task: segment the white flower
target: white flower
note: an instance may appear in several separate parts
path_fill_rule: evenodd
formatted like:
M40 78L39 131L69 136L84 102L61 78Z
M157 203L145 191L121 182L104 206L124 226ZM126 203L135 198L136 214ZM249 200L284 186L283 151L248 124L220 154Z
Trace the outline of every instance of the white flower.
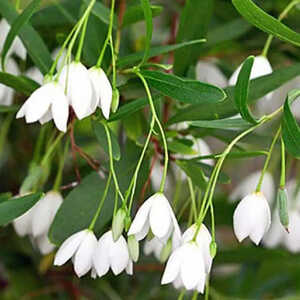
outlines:
M43 75L37 67L32 67L28 69L25 73L26 76L35 81L41 85L43 84L44 75L43 77Z
M18 235L22 237L26 235L28 235L32 233L32 220L34 213L36 205L35 205L32 207L26 212L25 213L14 220L13 221L13 225L15 230Z
M25 116L26 123L32 123L38 121L42 124L48 122L53 118L55 124L57 128L61 131L66 132L67 128L67 124L69 112L69 106L68 101L61 86L55 82L50 82L45 84L36 90L23 105L17 114L16 118L21 118Z
M86 229L78 232L72 235L67 239L63 242L55 256L54 265L59 266L65 264L71 257L74 265L75 272L79 278L84 275L91 270L92 266L92 260L94 252L97 246L97 240L94 234L91 230Z
M73 109L78 119L82 119L92 114L96 110L97 104L94 87L90 79L89 73L87 69L84 65L79 62L72 62L72 63L63 67L61 74L59 78L59 83L63 86L68 98L69 102Z
M245 177L236 187L232 192L229 197L229 201L233 202L236 200L241 199L248 195L252 193L253 190L255 190L259 180L261 173L261 171L256 171ZM261 190L264 195L268 195L268 200L271 204L275 196L275 186L273 178L271 174L267 172L266 172L264 176L261 188Z
M9 106L11 105L13 101L14 91L13 89L5 85L0 83L0 105L4 105ZM6 72L16 76L20 74L20 71L18 66L12 58L7 58L6 65ZM2 67L0 65L0 71L2 71Z
M283 237L283 245L291 252L296 253L300 251L300 233L299 235L300 227L300 215L298 211L294 210L291 210L289 214L289 233L286 233Z
M34 239L33 243L36 244L41 254L45 255L51 252L55 249L55 245L50 242L48 237L48 233L39 236L35 239Z
M113 240L112 231L107 231L99 240L96 249L93 256L93 266L94 270L92 273L92 277L95 277L95 271L98 276L101 277L109 271L110 267L116 276L126 269L126 274L132 275L133 269L132 271L133 265L129 255L128 247L126 241L122 235L120 237L116 242Z
M181 237L181 233L176 218L170 205L166 197L161 193L156 193L145 201L138 211L133 221L129 230L128 235L134 234L137 240L141 240L145 238L150 228L153 234L165 244L172 234L173 250L180 244Z
M273 72L272 68L267 58L263 56L256 56L254 60L254 61L250 77L250 79L255 79L255 78L270 74ZM235 85L237 81L238 76L242 66L241 64L234 72L230 78L229 81L229 85ZM267 100L271 99L273 93L271 92L265 96Z
M13 53L14 53L23 60L25 60L26 59L27 51L19 37L17 35L14 40L12 44L8 53L8 57L9 56ZM3 18L0 22L0 53L1 53L8 33L9 33L11 27L5 19Z
M227 79L225 76L215 64L211 62L201 61L199 61L196 66L196 76L197 80L218 86L222 88L226 87L228 83L227 84Z
M144 246L143 251L144 249L144 254L148 256L149 255L153 253L156 259L159 260L161 259L161 253L163 249L164 245L157 237L155 237L150 240L146 240Z
M63 201L62 195L55 191L49 191L36 205L35 210L32 219L32 233L34 237L36 237L47 234L50 227L59 208Z
M271 222L271 215L269 205L265 197L261 192L257 192L249 195L242 199L235 210L233 217L234 232L237 238L240 242L249 236L252 241L257 245L258 245L264 235L268 230L270 226Z
M167 263L161 282L163 284L167 284L173 282L177 286L183 285L187 290L196 290L203 294L205 285L207 273L205 271L205 264L203 258L202 252L197 242L186 242L172 253Z
M101 108L103 114L106 119L109 119L110 112L112 100L112 88L110 83L105 73L101 68L93 67L89 69L89 75L94 88L97 105Z

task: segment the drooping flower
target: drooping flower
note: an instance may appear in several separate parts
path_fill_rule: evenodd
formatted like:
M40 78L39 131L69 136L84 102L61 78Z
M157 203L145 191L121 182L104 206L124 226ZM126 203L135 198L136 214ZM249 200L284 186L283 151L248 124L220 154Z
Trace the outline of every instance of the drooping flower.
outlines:
M100 277L104 276L109 270L111 268L114 274L117 275L125 270L127 274L132 275L133 269L133 264L129 254L128 247L125 238L121 235L119 239L115 242L113 239L112 231L108 231L100 238L97 244L93 257L93 272L92 277L94 278L96 274Z
M220 70L213 62L203 61L199 61L196 66L196 76L197 80L207 83L215 85L222 88L226 87L228 83L227 84L227 79L225 76Z
M57 128L61 131L66 132L67 128L67 124L69 112L69 105L68 100L65 95L63 89L60 84L52 81L43 85L35 91L33 93L26 101L18 112L16 118L21 118L25 116L26 123L31 123L39 121L43 124L49 121L53 118L55 124Z
M239 242L243 241L248 235L257 246L264 235L268 230L271 224L271 216L269 204L264 196L261 192L257 192L249 195L242 199L235 210L233 217L234 232Z
M300 251L300 237L299 233L300 227L300 213L295 210L291 210L289 214L289 233L284 232L282 242L283 240L283 244L291 253L296 253Z
M171 207L166 197L161 193L156 193L145 201L138 211L133 221L129 230L128 235L135 235L137 240L141 240L145 238L150 228L153 234L164 243L172 236L173 250L180 244L181 236L180 229L175 216Z
M61 73L59 77L59 82L63 88L66 93L69 103L72 107L78 119L82 119L92 114L96 110L97 104L94 87L90 79L89 73L87 69L84 65L79 62L71 62L73 63L64 66Z
M13 220L13 226L17 234L22 237L28 235L32 234L32 220L36 206L33 206L26 212L24 214Z
M110 112L112 101L112 87L105 73L101 68L93 67L88 70L90 78L94 88L96 101L98 106L101 108L103 114L106 119L109 119Z
M94 253L97 246L97 240L94 234L91 230L86 229L76 233L72 235L63 242L55 256L54 265L59 266L65 264L68 260L72 258L72 261L74 266L74 270L78 277L80 277L84 275L90 271L92 267L92 262Z
M5 85L0 83L0 105L10 106L11 105L13 101L14 91L13 89ZM6 72L9 73L13 75L19 75L20 73L19 67L18 66L12 58L8 58L6 62ZM2 71L2 67L0 65L0 71ZM1 50L0 52L1 54Z
M47 233L39 236L35 239L33 239L33 243L37 246L41 254L45 255L51 252L55 249L55 245L52 243L50 241L48 237L48 231Z
M144 246L143 250L145 255L149 255L153 253L156 259L159 260L161 259L161 253L163 249L164 245L157 237L155 237L150 240L146 240Z
M27 51L22 42L21 40L17 35L14 40L9 50L8 55L9 56L13 53L23 60L25 60L27 55ZM9 32L11 28L11 27L6 20L7 19L2 18L0 22L0 54L2 51L2 49L4 45L7 35Z

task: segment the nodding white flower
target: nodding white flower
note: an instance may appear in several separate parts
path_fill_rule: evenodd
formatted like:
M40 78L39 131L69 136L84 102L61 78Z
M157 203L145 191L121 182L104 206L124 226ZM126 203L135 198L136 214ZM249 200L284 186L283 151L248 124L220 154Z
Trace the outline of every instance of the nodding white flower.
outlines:
M73 63L64 66L61 73L59 77L59 83L63 86L68 98L69 102L73 109L78 119L82 119L92 114L96 110L97 104L94 87L90 79L89 73L87 69L84 65L79 62L71 62Z
M72 235L67 239L63 242L55 256L54 265L59 266L65 264L71 257L74 265L74 270L78 277L80 277L84 275L90 271L92 267L92 261L94 252L97 246L97 240L94 234L91 230L86 229L76 233Z
M227 79L225 76L215 64L211 62L201 61L199 61L196 66L196 76L197 80L218 86L222 88L226 87L228 84Z
M212 264L213 258L210 253L210 246L212 239L210 232L204 224L201 224L199 231L197 234L196 241L198 246L201 251L203 259L205 266L205 271L207 274L210 272ZM183 243L192 241L196 233L197 230L197 226L198 225L194 224L185 231L182 237L182 239Z
M180 244L181 236L180 229L175 216L171 207L167 199L162 193L158 192L146 200L143 204L139 209L133 221L129 230L128 235L135 234L137 241L141 240L145 238L150 228L153 234L164 243L172 236L173 250Z
M264 196L261 192L257 192L249 195L242 199L238 205L234 212L233 219L234 231L237 238L240 242L244 240L248 235L257 246L264 235L268 230L270 226L271 222L271 216L269 204Z
M282 241L284 237L285 233L286 235L287 233L280 222L279 215L277 210L275 210L272 217L272 222L269 230L263 238L262 242L265 247L270 248L274 248L278 246Z
M256 171L247 176L241 181L231 193L228 199L232 202L237 201L235 200L241 199L248 195L252 193L253 190L255 190L258 183L261 175L261 171ZM264 176L261 188L261 190L264 195L268 195L268 200L270 204L271 204L274 199L275 195L275 184L272 176L270 173L266 172Z
M25 116L26 123L32 123L38 121L42 124L48 122L53 118L55 124L57 128L61 131L66 132L67 128L67 124L69 112L69 105L68 101L60 84L52 81L43 85L35 91L33 93L26 101L18 112L16 118L21 118Z
M32 207L26 212L24 214L13 220L13 226L17 234L22 237L28 235L30 235L32 232L32 220L34 213L36 205L35 205Z
M109 119L110 112L112 100L112 87L109 80L104 72L101 68L93 67L89 69L89 75L94 88L97 105L101 108L103 114L106 119Z
M51 252L55 249L55 245L51 243L48 237L48 233L47 233L40 236L39 236L35 239L34 239L33 243L36 244L41 254L45 255L50 253Z
M289 214L289 233L284 232L286 233L283 236L283 244L290 252L295 253L299 252L300 250L300 237L299 233L300 227L300 215L298 211L294 210L291 210Z
M121 235L119 239L115 242L113 239L112 231L107 231L99 240L93 256L93 266L94 270L92 276L94 279L95 275L95 271L100 278L109 271L110 267L116 276L125 270L127 274L132 275L133 270L133 264L129 254L128 247L125 238Z
M182 284L188 290L196 290L203 294L205 285L207 273L205 271L205 263L204 263L202 251L199 245L196 241L189 241L191 242L186 242L172 253L167 263L161 282L163 284L167 284L172 282L176 285L180 286Z
M146 240L144 246L143 251L144 249L144 254L148 256L149 255L153 253L156 259L159 260L161 259L161 254L164 246L165 246L163 242L156 237L155 237L150 240Z
M13 89L5 85L0 83L0 104L2 105L9 106L11 105L13 101L14 91ZM16 76L20 74L20 71L18 66L12 58L7 58L6 65L6 72ZM2 71L2 66L0 66L0 71ZM0 52L1 54L1 50Z
M270 74L273 72L271 65L267 58L261 55L255 57L253 65L251 72L250 79L255 79L255 78ZM241 69L242 65L240 65L234 72L230 78L229 81L229 85L235 85L237 81L239 73ZM271 92L265 96L268 101L272 96L274 94Z
M63 201L61 194L55 191L50 191L36 204L34 213L32 219L32 233L35 238L42 235L47 234L50 227L59 208Z
M25 60L27 55L27 51L22 42L20 38L17 35L14 40L12 44L8 53L8 57L9 56L13 53L14 53L20 58L23 60ZM11 27L5 19L3 18L0 22L0 53L1 53L8 33L9 33Z

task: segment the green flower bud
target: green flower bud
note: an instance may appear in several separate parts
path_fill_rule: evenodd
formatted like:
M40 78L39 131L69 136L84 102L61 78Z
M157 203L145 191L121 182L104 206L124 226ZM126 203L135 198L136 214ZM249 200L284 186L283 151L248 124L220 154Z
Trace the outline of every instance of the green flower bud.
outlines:
M216 255L217 251L217 243L214 241L213 240L210 244L210 254L213 259Z
M123 208L119 208L117 212L113 219L112 228L112 232L114 241L117 241L120 237L124 229L125 220L126 216L126 212Z
M129 254L131 258L134 262L138 262L137 261L139 257L139 243L136 239L134 235L130 235L129 237L128 235L128 246Z
M119 92L117 88L115 88L113 89L112 100L111 109L113 113L116 112L119 106L119 99L120 97Z
M172 250L172 241L173 240L169 239L165 246L163 248L160 254L160 261L161 263L165 263L169 256Z
M287 229L289 224L288 206L287 203L288 201L286 189L282 188L279 188L277 194L277 202L279 213L280 221L283 226Z

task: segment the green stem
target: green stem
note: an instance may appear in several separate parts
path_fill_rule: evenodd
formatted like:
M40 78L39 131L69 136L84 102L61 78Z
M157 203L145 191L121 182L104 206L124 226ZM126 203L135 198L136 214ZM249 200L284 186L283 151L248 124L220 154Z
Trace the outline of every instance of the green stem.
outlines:
M15 7L18 12L20 9L20 4L21 0L16 0L16 2Z
M108 145L109 151L109 155L110 171L112 174L112 175L114 182L115 188L117 191L123 203L124 203L124 198L120 190L116 174L114 168L113 158L112 149L112 145L110 131L107 124L105 123L103 123L103 127L104 126L107 138Z
M89 230L93 230L97 220L99 216L105 200L106 199L110 184L112 176L112 172L110 172L107 180L104 192L100 201L98 207L94 216L90 224L89 229Z
M89 17L89 14L85 19L83 24L83 28L82 29L80 38L78 47L75 59L76 62L80 62L82 51L84 43L84 41L86 33L87 25Z
M148 98L151 110L152 113L159 128L162 137L164 148L165 159L164 164L164 168L163 175L160 187L160 192L162 192L163 193L165 185L166 177L167 177L168 163L169 160L167 142L166 137L162 126L160 121L157 115L154 105L151 93L147 82L141 73L137 70L135 70L136 75L140 78L145 88Z
M112 86L114 90L116 87L116 58L114 50L112 36L110 36L110 46L112 58L112 75L113 73L112 78L113 78L112 81Z
M0 138L0 153L2 153L2 150L5 144L9 130L11 124L14 119L14 113L9 113L1 125Z
M273 139L269 150L268 153L263 169L256 188L256 192L260 192L264 176L266 172L269 165L270 160L272 155L273 150L278 138L279 138L281 132L281 128L280 126L276 133Z
M284 188L285 186L286 171L286 167L285 150L285 145L282 136L281 137L281 167L280 184L280 188Z
M192 205L193 212L195 220L196 220L197 216L197 208L196 203L195 192L193 186L192 180L188 177L187 179L190 193L191 197Z
M46 125L41 127L37 141L35 147L33 157L33 162L38 163L38 162L40 159L41 151L43 144L46 132L48 128L48 126Z
M100 54L97 62L96 67L100 68L102 63L103 59L106 49L111 37L112 33L113 24L114 20L114 14L115 0L112 0L111 3L110 17L110 21L107 35L106 39L105 39L103 47Z
M291 2L290 2L282 12L279 16L278 19L280 21L287 16L287 15L292 8L299 3L300 3L300 0L295 0ZM262 56L263 56L267 57L268 51L269 49L274 36L273 35L269 35L267 40L265 44L262 52Z
M195 290L192 297L192 300L197 300L198 296L198 292L199 291Z
M178 297L178 300L183 300L185 295L185 291L186 293L185 289L182 289Z

